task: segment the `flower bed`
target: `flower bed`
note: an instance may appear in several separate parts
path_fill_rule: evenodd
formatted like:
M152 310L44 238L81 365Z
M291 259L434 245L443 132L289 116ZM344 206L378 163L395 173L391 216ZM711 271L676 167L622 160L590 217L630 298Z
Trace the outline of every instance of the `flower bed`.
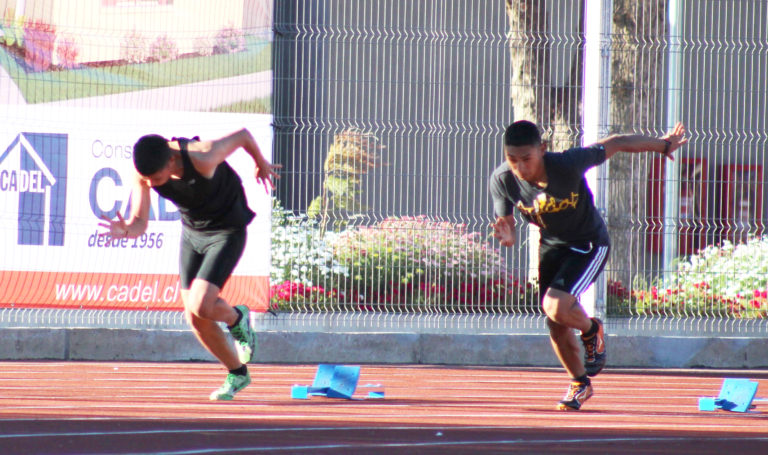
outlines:
M675 272L665 281L660 279L652 285L636 283L630 291L621 283L613 281L608 283L608 307L610 313L621 315L654 315L684 317L700 316L742 318L763 318L768 316L768 237L750 239L746 243L735 245L727 241L719 246L710 246L685 261L678 262Z
M508 274L498 250L493 248L475 232L467 232L465 225L430 220L425 217L389 218L370 226L357 226L338 234L328 232L320 235L316 223L304 218L292 218L278 207L273 212L273 263L271 302L274 307L304 311L324 311L340 309L349 311L444 312L462 313L471 312L538 312L538 288L532 283L516 279Z

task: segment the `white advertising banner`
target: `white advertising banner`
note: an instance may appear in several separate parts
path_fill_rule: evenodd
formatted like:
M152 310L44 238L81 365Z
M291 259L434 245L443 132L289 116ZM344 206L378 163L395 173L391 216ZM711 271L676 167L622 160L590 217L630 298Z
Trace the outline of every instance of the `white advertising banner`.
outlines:
M150 222L146 234L136 239L109 240L98 225L103 214L113 219L118 212L127 217L130 212L131 184L134 172L131 147L141 135L153 133L169 138L198 136L202 139L215 139L244 127L252 133L266 158L271 161L272 138L271 115L191 112L83 109L82 108L34 106L12 106L15 111L0 127L0 240L0 304L4 306L181 309L178 287L180 216L175 206L152 191ZM241 177L250 207L258 214L249 227L246 249L224 291L225 297L249 301L250 307L266 307L269 270L271 195L256 182L254 161L245 151L234 152L228 161Z

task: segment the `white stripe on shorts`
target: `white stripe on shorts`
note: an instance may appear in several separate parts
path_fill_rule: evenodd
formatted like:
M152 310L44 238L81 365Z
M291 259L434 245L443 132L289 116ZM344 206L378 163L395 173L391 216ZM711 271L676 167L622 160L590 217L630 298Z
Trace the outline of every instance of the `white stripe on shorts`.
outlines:
M589 285L593 282L597 274L600 270L600 267L606 256L608 250L608 246L600 246L595 254L593 259L583 275L582 276L573 287L570 294L577 297L587 289Z

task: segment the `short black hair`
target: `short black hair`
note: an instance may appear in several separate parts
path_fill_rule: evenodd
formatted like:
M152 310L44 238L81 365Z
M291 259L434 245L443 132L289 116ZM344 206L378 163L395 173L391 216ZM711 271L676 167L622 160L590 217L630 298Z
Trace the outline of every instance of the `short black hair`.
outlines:
M527 120L521 120L513 123L507 127L504 136L504 146L516 146L539 145L541 144L541 134L536 124Z
M150 176L164 167L168 162L170 158L170 150L167 139L157 134L150 134L141 137L134 146L133 151L133 159L136 170L144 177Z

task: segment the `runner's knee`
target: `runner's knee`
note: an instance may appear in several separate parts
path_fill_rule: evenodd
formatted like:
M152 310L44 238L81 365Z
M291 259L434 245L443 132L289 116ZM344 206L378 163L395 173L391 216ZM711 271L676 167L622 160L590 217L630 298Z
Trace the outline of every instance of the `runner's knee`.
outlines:
M567 318L573 307L576 302L575 298L563 291L548 289L542 301L542 309L550 320L562 325Z
M206 292L203 289L190 292L186 300L184 301L185 311L199 318L206 319L213 319L214 307L219 298L218 293Z
M548 318L548 320L558 324L562 320L562 316L564 312L568 311L567 305L560 299L552 298L546 295L542 303L542 307L544 311ZM550 324L550 330L553 328Z
M547 324L551 337L555 338L567 332L572 329L569 329L568 327L558 323L548 317L546 318Z

